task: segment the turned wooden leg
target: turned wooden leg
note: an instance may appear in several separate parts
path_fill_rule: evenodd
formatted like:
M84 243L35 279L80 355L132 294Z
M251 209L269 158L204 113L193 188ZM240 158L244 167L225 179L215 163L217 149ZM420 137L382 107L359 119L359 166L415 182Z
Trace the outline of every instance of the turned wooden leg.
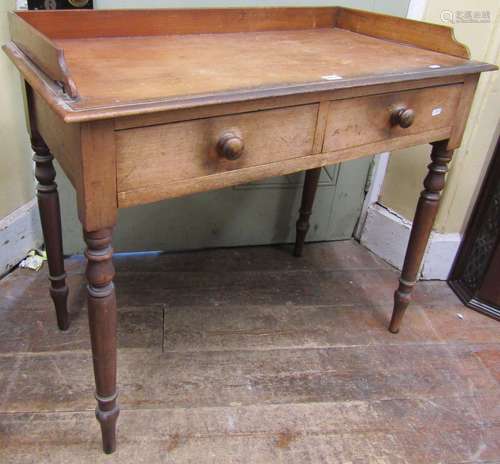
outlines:
M302 255L303 248L306 235L309 228L309 219L311 215L314 200L317 189L318 183L322 168L314 168L306 171L302 197L301 207L299 211L299 218L296 224L296 239L294 251L294 255L298 257Z
M424 189L421 193L414 219L399 285L394 295L394 307L389 329L393 333L398 333L404 313L410 302L413 288L417 280L422 260L438 209L441 192L445 185L445 176L448 170L448 163L452 160L453 151L447 150L447 140L434 143L431 156L432 161L428 166L429 171L424 181Z
M42 228L48 261L50 285L50 294L55 306L58 326L62 331L69 328L69 317L67 308L68 290L64 265L59 197L57 190L57 185L54 181L56 174L52 161L53 157L41 137L35 134L31 139L32 147L35 152L34 158L35 164L35 176L38 182L37 189L37 196Z
M119 413L116 384L117 356L116 330L117 326L116 300L113 282L114 272L111 243L112 229L104 229L93 232L84 232L84 237L87 247L85 254L88 260L86 274L88 281L88 312L92 349L97 401L96 416L101 426L103 449L105 453L109 454L116 450L116 424Z

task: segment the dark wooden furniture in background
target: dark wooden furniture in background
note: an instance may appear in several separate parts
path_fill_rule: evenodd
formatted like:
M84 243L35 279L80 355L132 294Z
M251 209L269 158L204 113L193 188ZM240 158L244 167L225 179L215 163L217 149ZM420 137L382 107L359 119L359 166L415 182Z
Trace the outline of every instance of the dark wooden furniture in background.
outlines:
M45 10L68 9L93 9L93 0L28 0L28 10Z
M115 426L118 415L116 380L116 303L113 282L111 237L118 209L304 170L308 171L297 229L296 255L301 254L317 182L318 168L362 156L425 143L433 143L432 159L419 202L389 329L396 334L417 279L422 257L435 217L449 161L461 141L479 75L497 67L470 60L467 48L455 41L450 28L344 8L293 8L237 9L19 12L10 16L11 40L4 48L27 82L32 137L41 148L38 160L50 168L46 147L37 141L42 138L76 188L78 212L87 246L88 307L97 394L97 418L101 425L105 453L115 450ZM53 290L65 285L60 265L60 224L56 188L51 174L38 176L42 193L46 184L52 200L39 200L46 243L57 243L48 251ZM53 291L61 327L65 328L66 309Z
M469 307L500 320L500 138L497 144L481 190L468 225L449 280L449 284L463 302Z

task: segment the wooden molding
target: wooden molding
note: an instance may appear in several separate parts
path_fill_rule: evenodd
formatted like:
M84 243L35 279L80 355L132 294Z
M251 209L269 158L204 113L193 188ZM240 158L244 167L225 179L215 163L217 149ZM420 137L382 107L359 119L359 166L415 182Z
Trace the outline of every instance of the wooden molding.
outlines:
M20 15L10 12L8 15L11 38L18 48L48 76L55 81L62 84L64 92L69 96L74 99L78 97L77 89L66 63L63 49L59 47L47 37L23 19Z
M21 73L25 81L29 83L31 87L37 91L59 115L62 119L71 108L63 102L63 90L33 62L29 59L23 51L19 49L15 43L11 41L2 46L2 50L10 59Z
M449 26L433 24L404 18L348 8L338 7L335 26L369 36L406 44L470 60L470 53L467 47L456 40L453 29Z
M297 7L285 8L276 7L272 8L224 8L131 10L116 9L110 10L69 10L16 12L42 33L54 39L73 39L94 37L145 36L240 32L282 30L312 29L333 27L336 11L336 7L311 8Z
M97 37L141 36L168 35L279 30L310 29L336 27L379 38L412 45L462 58L470 59L469 49L455 39L453 28L443 25L439 25L371 12L340 7L306 8L300 7L282 8L267 8L186 9L130 10L72 10L19 12L9 15L29 25L31 30L37 32L40 36L55 39L71 39Z

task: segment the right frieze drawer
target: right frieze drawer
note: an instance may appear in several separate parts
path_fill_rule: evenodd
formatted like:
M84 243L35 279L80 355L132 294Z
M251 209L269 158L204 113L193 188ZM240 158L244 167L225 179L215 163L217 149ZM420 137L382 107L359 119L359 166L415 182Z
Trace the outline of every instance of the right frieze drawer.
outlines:
M453 126L462 87L461 83L443 86L389 93L370 96L331 101L329 109L323 148L323 152L329 152L419 133Z

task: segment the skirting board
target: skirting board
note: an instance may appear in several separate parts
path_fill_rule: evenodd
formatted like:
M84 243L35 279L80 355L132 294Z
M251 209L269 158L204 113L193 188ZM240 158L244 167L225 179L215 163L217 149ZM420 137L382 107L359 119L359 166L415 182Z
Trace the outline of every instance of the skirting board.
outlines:
M402 268L404 257L410 234L411 222L377 203L369 206L360 239L361 244L398 269ZM443 234L432 232L423 260L420 278L424 280L446 280L449 274L461 241L461 234Z
M33 199L4 218L0 220L0 277L7 273L10 269L21 261L31 249L38 248L42 245L43 241L39 216L36 199Z

